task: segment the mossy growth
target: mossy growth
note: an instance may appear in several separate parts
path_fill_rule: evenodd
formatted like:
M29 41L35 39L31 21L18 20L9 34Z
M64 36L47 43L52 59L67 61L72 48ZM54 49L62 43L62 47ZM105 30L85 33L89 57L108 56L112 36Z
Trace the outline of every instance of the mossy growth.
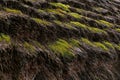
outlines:
M82 28L87 29L87 26L79 22L71 21L70 23L75 26L78 27Z
M83 16L77 13L72 12L67 14L75 18L76 19L81 19Z
M44 11L46 11L53 14L60 15L58 16L64 17L66 12L61 10L62 9L47 9Z
M100 7L93 7L94 10L98 12L101 12L106 11L107 13L108 10L104 8Z
M23 45L26 50L30 52L35 52L35 47L29 43L28 42L24 42Z
M26 0L28 1L35 2L39 0L37 0Z
M79 47L80 43L80 41L76 39L70 39L70 44L73 46Z
M63 23L61 21L55 20L53 22L58 25L63 25Z
M116 45L118 44L114 44L114 47L118 50L120 50L120 44Z
M114 30L120 33L120 28L117 28Z
M40 9L38 9L38 12L43 14L47 14L46 13L44 10Z
M61 26L71 29L76 29L73 27L72 26L70 23L66 23L56 20L54 20L53 22L58 25Z
M49 46L50 49L54 52L58 54L59 53L60 54L65 58L69 58L70 59L75 57L75 56L71 50L72 46L66 41L62 39L60 39L54 43L50 45Z
M69 10L70 6L68 5L66 5L62 3L53 3L53 2L49 4L57 8L60 8L66 11L71 11Z
M112 27L115 26L111 23L104 20L96 20L97 23L105 25L108 27Z
M92 42L85 38L83 38L79 39L83 42L81 43L86 43L84 44L88 45L92 47L96 47L101 49L105 51L106 51L110 50L103 44L99 42Z
M96 14L95 12L89 11L84 9L76 8L75 8L77 13L83 14L88 13L92 14ZM99 14L97 14L97 15L101 15Z
M10 43L11 40L10 36L6 35L2 33L0 35L0 42L5 42Z
M44 20L37 18L33 18L31 19L38 23L42 25L44 25L48 26L52 25L52 23L45 20Z
M94 33L100 33L107 34L107 32L101 29L88 26L79 22L71 21L70 23L77 27L79 27L90 31Z
M107 34L107 32L101 29L92 27L88 27L89 30L94 33L100 33Z
M106 51L110 50L103 44L99 42L94 42L94 45L99 48L100 48L105 51Z
M32 40L32 44L36 45L35 46L35 47L43 49L45 49L45 47L40 43L38 41Z
M79 13L86 12L86 10L78 8L74 8L77 10L75 11Z
M85 38L81 38L80 40L84 43L90 46L95 47L95 45L93 44L94 43L89 40Z
M114 49L114 48L113 44L107 41L104 41L103 44L104 44L109 48Z
M70 29L77 29L70 24L70 23L64 23L64 26Z
M8 8L4 8L5 10L6 11L12 13L18 14L22 14L22 12L20 10Z

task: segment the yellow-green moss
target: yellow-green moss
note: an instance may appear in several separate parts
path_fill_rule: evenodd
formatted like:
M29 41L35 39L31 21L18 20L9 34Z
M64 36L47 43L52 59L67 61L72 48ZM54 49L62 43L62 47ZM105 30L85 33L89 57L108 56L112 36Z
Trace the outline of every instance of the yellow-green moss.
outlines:
M9 38L11 37L2 33L0 35L0 42L4 41L8 43L10 43L11 39Z
M112 27L115 26L111 23L104 20L96 20L96 22L107 26L108 27Z
M115 30L120 33L120 28L116 28Z
M71 21L70 23L76 26L77 27L78 27L82 28L87 29L87 26L79 22Z
M66 41L62 39L60 39L53 44L49 45L50 49L56 53L60 53L63 57L71 58L75 56L74 55L71 50L72 46Z
M102 33L107 34L107 32L101 29L93 27L88 26L79 22L71 21L70 23L77 27L79 27L90 31L94 33Z
M65 27L69 28L70 29L76 29L69 23L64 23Z
M105 51L106 51L110 50L103 44L99 42L92 42L85 38L81 38L82 43L84 43L90 46L99 48Z
M38 12L41 13L45 14L46 12L44 10L40 9L38 9Z
M70 44L73 46L79 47L80 41L75 39L70 39Z
M99 48L100 48L105 51L106 51L110 50L103 44L99 42L94 42L94 45Z
M40 49L45 49L45 47L37 41L32 40L32 43L37 47L42 48Z
M58 25L63 26L70 29L76 29L73 27L72 26L70 23L66 23L56 20L54 20L53 22Z
M107 34L107 32L101 29L92 27L88 27L89 30L94 33L102 33Z
M8 8L4 8L5 10L6 11L12 13L18 14L22 14L22 12L20 10Z
M58 25L63 25L63 23L61 21L55 20L53 22Z
M31 52L35 52L35 47L27 42L24 42L23 46L26 47L24 48Z
M116 45L118 44L114 44L114 47L119 50L120 50L120 44Z
M37 18L32 18L34 21L40 24L48 26L53 24L52 23L45 20L44 20Z
M77 19L81 19L83 16L77 13L72 12L67 14Z
M115 49L114 48L113 44L107 41L104 41L103 44L104 44L109 48Z
M81 41L86 44L94 47L95 46L92 42L85 38L81 38Z
M99 12L104 11L106 10L107 12L107 10L101 7L93 7L93 9Z
M69 8L71 7L68 5L66 5L62 3L51 3L49 4L57 8L60 8L66 11L70 11Z
M75 8L78 13L85 12L86 10L78 8Z
M47 12L59 15L62 17L64 17L66 13L67 12L60 10L62 9L48 9L44 10L47 11Z

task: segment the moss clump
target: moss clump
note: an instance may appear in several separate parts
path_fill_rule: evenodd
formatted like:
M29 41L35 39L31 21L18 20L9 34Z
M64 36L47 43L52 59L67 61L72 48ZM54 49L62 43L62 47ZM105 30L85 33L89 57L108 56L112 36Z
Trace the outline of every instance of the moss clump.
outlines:
M24 42L23 46L26 48L24 49L26 49L30 52L35 52L35 47L27 42Z
M66 11L70 11L69 8L71 7L68 5L66 5L62 3L51 3L49 4L57 8L60 8Z
M81 38L81 41L84 43L93 47L95 46L92 42L85 38Z
M85 38L81 38L82 43L84 43L90 46L99 48L105 51L106 51L110 50L103 44L99 42L92 42Z
M119 50L120 50L120 44L116 45L118 44L114 44L114 47Z
M96 20L97 23L105 25L108 27L112 27L115 26L111 23L103 20Z
M64 17L66 13L67 12L60 10L62 9L46 9L46 11L50 13L60 15L58 16Z
M16 9L5 8L4 7L5 11L12 13L18 14L22 14L22 12L21 11Z
M45 20L44 20L37 18L32 18L34 21L40 24L48 26L52 25L52 23Z
M100 11L105 10L101 7L94 7L93 9L97 11Z
M64 26L70 29L76 29L73 27L72 26L70 23L64 23Z
M88 27L89 30L94 33L102 33L107 34L107 32L103 30L98 28Z
M75 8L78 13L85 12L86 12L86 10L78 8Z
M116 29L114 30L120 33L120 28L118 28Z
M40 9L38 9L38 12L43 14L47 14L46 13L44 10Z
M102 43L104 44L109 48L114 49L114 47L112 43L105 41Z
M67 14L75 18L76 19L81 19L83 16L77 13L72 12Z
M72 22L69 22L77 27L79 27L90 31L94 33L102 33L107 34L107 32L101 29L88 26L79 22L70 21Z
M100 48L105 51L106 51L110 50L103 44L99 42L94 42L94 45L99 48Z
M59 40L54 43L55 44L49 45L50 49L56 53L60 53L63 57L68 58L73 58L74 56L74 55L71 50L72 47L69 43L62 39L59 39Z
M87 26L79 22L71 21L70 23L76 26L77 27L78 27L82 28L87 29Z
M61 21L55 20L53 22L58 25L63 25L63 23Z
M72 25L68 23L66 23L56 20L53 21L53 22L58 25L61 26L71 29L75 29L76 28L72 27Z
M11 37L2 33L0 35L0 42L4 41L3 42L6 41L4 42L10 43L11 39L9 38Z
M79 47L80 43L79 40L74 39L70 39L70 44L73 46Z

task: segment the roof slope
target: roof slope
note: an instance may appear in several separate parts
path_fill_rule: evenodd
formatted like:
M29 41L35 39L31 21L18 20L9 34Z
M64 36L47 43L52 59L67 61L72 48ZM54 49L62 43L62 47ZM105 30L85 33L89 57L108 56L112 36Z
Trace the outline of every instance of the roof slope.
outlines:
M43 80L119 80L120 78L119 62L120 56L120 2L115 0L0 0L0 66L0 79L3 80Z

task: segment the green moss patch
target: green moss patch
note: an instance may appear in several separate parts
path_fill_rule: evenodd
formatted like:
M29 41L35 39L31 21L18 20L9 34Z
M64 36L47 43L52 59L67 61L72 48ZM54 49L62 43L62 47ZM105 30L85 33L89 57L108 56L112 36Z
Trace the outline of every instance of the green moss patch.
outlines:
M81 19L83 16L77 13L72 12L67 14L69 15L76 19Z
M70 21L72 22L69 22L77 27L79 27L90 31L94 33L100 33L107 34L107 32L101 29L88 26L79 22Z
M76 39L70 39L70 43L73 47L76 46L74 47L79 47L80 43L80 41Z
M0 35L0 42L5 42L10 43L11 40L10 36L6 35L2 33Z
M120 28L117 28L114 30L120 33Z
M71 50L72 46L66 41L62 39L60 39L53 44L49 45L49 48L54 52L58 54L59 52L63 57L68 58L73 58L75 56Z
M107 32L101 29L92 27L88 27L89 30L94 33L100 33L107 34Z
M105 25L108 27L112 27L115 26L111 23L104 20L96 20L96 22L100 24Z
M24 42L24 44L23 45L26 50L33 53L35 52L35 47L29 43L28 42Z
M114 49L114 48L113 44L107 41L104 41L103 44L107 46L109 48Z
M79 22L71 21L70 23L75 26L78 27L85 29L87 29L87 26Z
M53 22L58 25L61 26L71 29L76 29L69 23L67 23L56 20L53 21Z
M114 44L114 47L118 50L120 50L120 44L116 45L118 44Z
M22 12L20 10L8 8L4 8L5 10L6 11L12 13L18 14L22 14Z
M66 5L62 3L51 3L49 4L57 8L60 8L66 11L70 11L69 8L71 7L68 5Z
M110 49L105 46L108 45L106 46L111 45L106 42L105 44L107 45L102 44L104 43L98 42L92 42L85 38L81 38L81 41L87 45L90 45L88 46L99 48L104 51L110 51L108 50Z
M52 23L45 20L44 20L37 18L32 18L34 21L40 24L48 26L52 25Z
M110 50L103 44L99 42L94 42L94 45L99 48L100 48L105 51L106 51Z
M85 38L81 38L80 40L84 43L93 47L95 46L92 42Z

